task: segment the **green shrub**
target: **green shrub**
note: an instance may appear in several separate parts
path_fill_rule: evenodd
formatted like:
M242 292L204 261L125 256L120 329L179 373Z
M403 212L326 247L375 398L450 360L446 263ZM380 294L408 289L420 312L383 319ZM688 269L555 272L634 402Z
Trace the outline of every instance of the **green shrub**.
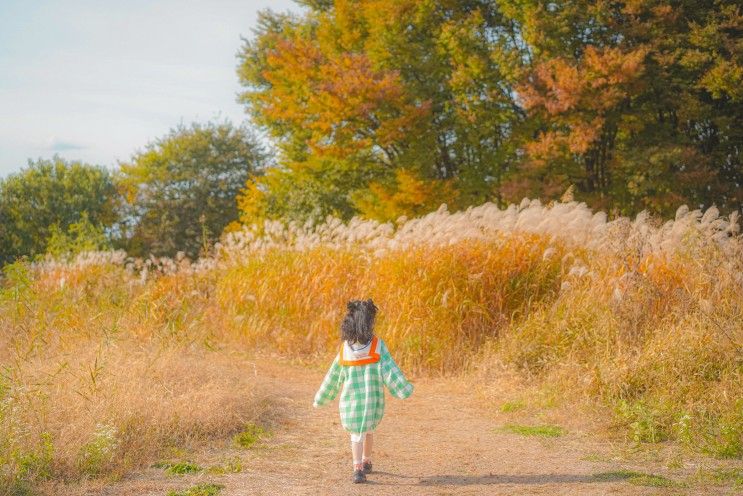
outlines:
M181 462L167 463L162 463L158 465L160 468L165 468L165 472L170 475L183 475L198 472L202 470L202 468L196 464L189 461L179 461Z
M658 410L652 408L642 401L628 402L623 400L619 402L617 409L618 416L627 423L628 428L633 441L655 443L668 439L668 433L665 425L661 420Z
M97 475L102 474L113 460L120 443L117 438L117 432L114 427L105 425L99 425L93 435L92 440L82 446L79 461L79 468L81 472L91 475Z
M266 435L266 431L261 427L255 424L247 424L244 429L233 437L233 443L240 448L249 448L251 447L264 436Z

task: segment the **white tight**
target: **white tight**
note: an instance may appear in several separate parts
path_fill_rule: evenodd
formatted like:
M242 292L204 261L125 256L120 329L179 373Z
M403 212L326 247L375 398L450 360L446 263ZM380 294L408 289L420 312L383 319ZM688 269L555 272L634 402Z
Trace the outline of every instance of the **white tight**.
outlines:
M371 456L373 444L373 432L368 432L358 435L352 434L351 446L354 465L359 465L366 461L371 459Z

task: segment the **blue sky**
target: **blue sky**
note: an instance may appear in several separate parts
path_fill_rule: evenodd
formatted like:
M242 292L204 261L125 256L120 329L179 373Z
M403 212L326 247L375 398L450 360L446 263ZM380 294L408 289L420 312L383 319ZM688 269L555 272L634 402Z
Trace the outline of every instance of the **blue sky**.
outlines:
M225 0L192 1L186 0L68 1L0 0L0 178L26 166L27 159L48 158L57 153L63 157L112 167L180 123L226 118L237 124L246 119L244 108L234 100L240 88L235 71L237 63L235 55L241 45L240 36L250 37L259 11L269 7L274 11L300 10L291 0L270 0L247 1Z

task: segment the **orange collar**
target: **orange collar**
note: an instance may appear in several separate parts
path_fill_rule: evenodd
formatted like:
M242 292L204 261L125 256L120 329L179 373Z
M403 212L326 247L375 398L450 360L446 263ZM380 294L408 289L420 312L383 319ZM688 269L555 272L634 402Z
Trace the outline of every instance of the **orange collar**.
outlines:
M370 349L368 357L362 359L356 360L348 360L344 359L344 343L341 343L340 349L339 362L341 365L348 366L358 366L377 362L380 360L380 356L378 352L377 353L378 340L376 336L374 336L371 341Z

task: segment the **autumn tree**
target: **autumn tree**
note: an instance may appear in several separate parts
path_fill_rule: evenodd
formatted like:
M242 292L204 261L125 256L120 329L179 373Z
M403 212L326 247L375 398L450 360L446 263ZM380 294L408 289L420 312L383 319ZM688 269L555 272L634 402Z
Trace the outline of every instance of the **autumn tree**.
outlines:
M281 168L252 181L242 197L246 209L272 217L335 213L347 216L357 213L381 219L419 212L444 200L455 208L487 201L519 201L523 196L556 198L574 184L577 198L595 207L628 214L644 209L667 214L683 203L735 208L743 202L743 55L741 6L730 0L703 2L651 0L612 1L478 0L304 0L302 15L263 13L254 37L243 44L238 72L245 89L241 97L253 118L279 144Z
M682 203L737 208L743 200L742 136L743 100L740 89L743 75L743 19L740 8L733 2L673 2L637 0L630 2L502 2L514 22L518 23L533 56L518 93L536 137L524 143L526 157L511 185L515 198L525 195L550 195L576 183L580 197L594 206L632 213L645 209L670 215Z
M240 78L246 89L241 97L256 122L267 130L279 144L284 171L273 176L296 177L311 190L308 171L332 162L351 189L341 193L342 212L361 212L373 216L389 207L382 208L379 185L393 189L403 186L399 179L405 176L421 187L411 198L420 198L419 206L456 198L459 204L479 203L498 195L498 184L508 171L515 155L509 138L521 112L511 97L510 75L516 60L510 52L513 36L503 24L494 4L486 1L427 1L345 0L333 2L306 1L307 10L302 17L263 12L255 38L246 42L241 53ZM272 191L268 175L246 193L247 204L271 203ZM398 214L412 213L402 205Z

